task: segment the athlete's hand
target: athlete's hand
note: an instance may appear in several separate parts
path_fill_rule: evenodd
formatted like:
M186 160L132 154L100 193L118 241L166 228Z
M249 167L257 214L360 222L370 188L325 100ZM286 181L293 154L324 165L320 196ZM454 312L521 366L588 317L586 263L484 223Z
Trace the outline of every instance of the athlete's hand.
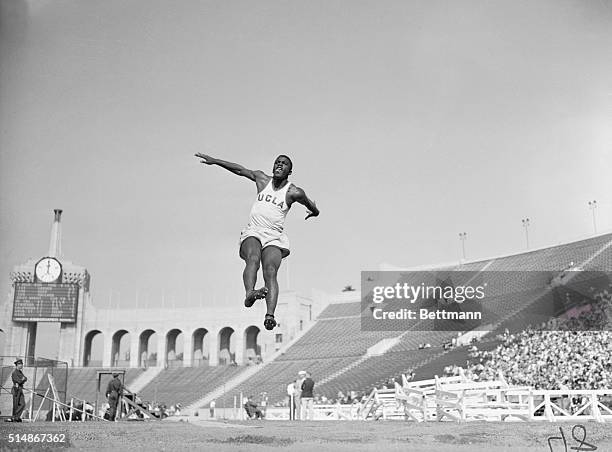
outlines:
M198 158L202 159L200 163L205 163L203 164L211 165L215 163L215 159L212 157L208 155L200 153L196 153L195 156Z
M305 221L306 220L311 217L317 217L319 214L319 212L314 201L311 201L313 208L314 206L315 211L307 210L307 216L305 217Z

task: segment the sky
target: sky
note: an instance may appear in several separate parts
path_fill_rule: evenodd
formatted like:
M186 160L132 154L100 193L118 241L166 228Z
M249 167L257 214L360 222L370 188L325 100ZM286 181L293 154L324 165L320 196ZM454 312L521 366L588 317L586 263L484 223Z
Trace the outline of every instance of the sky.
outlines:
M531 249L584 238L595 233L588 201L597 200L596 225L598 233L612 230L612 3L605 0L577 1L179 1L146 0L90 2L71 0L0 0L0 288L8 299L12 266L47 255L54 208L62 208L63 259L86 267L92 276L91 292L95 307L178 306L243 305L242 262L238 256L238 239L256 195L255 184L217 167L202 165L193 155L198 151L270 173L277 154L288 154L295 164L291 180L317 202L321 216L305 221L305 208L294 204L285 225L293 250L279 271L280 290L295 290L308 298L313 289L329 292L360 285L360 271L377 269L383 263L406 267L455 262L461 258L460 232L467 232L466 256L469 260L521 252L527 249L522 219L530 218L529 239Z

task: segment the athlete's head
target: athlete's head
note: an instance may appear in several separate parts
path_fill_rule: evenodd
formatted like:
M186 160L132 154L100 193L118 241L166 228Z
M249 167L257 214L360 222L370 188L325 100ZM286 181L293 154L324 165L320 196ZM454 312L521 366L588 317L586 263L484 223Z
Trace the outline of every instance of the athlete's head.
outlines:
M273 167L273 177L280 179L286 179L292 172L292 167L293 165L291 160L288 156L284 155L279 155L275 160Z

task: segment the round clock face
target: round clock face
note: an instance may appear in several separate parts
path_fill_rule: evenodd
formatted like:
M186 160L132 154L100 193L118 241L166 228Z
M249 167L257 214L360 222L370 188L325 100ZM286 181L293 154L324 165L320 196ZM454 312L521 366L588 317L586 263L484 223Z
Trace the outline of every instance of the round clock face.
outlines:
M56 259L52 258L42 258L37 264L35 270L36 276L40 281L45 282L51 282L56 281L59 277L61 273L61 265Z

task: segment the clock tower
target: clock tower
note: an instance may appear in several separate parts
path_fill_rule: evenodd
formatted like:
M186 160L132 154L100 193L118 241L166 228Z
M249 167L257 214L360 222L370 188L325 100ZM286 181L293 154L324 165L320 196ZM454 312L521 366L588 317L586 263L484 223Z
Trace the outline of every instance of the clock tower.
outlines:
M36 350L37 330L40 322L52 322L58 324L59 339L57 355L44 357L65 361L76 366L82 355L82 328L85 305L90 303L89 285L90 276L85 267L79 266L63 258L61 246L61 218L62 210L56 208L52 225L49 249L46 255L28 260L25 264L15 266L11 275L11 291L0 324L0 328L6 332L6 343L3 355L33 357L39 356Z

